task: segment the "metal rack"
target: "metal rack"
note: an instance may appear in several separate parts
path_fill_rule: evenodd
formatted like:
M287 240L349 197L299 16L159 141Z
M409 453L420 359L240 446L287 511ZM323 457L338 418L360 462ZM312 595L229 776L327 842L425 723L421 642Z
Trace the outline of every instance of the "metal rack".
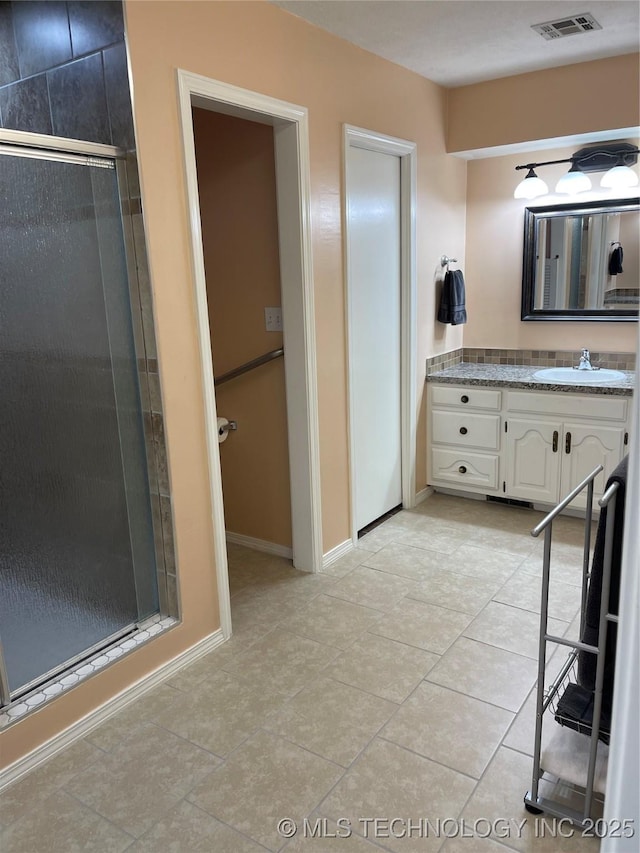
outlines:
M608 731L602 720L602 703L608 623L617 623L618 616L609 612L609 601L615 513L618 483L613 483L598 502L600 508L607 507L598 639L597 646L556 636L548 632L548 607L553 519L586 488L587 492L583 560L580 631L582 638L585 625L587 595L591 573L589 569L594 480L603 469L600 465L543 519L530 534L536 538L544 530L544 552L542 581L535 738L531 789L524 797L525 808L534 814L546 813L584 827L592 826L594 819L594 802L603 803L608 753ZM563 728L569 721L559 712L558 699L562 689L577 680L577 659L579 652L597 655L592 721L576 726L572 719L570 728ZM546 778L552 773L542 748L543 719L547 712L563 727L555 729L553 742L572 752L588 743L588 755L584 752L584 778L564 779L553 772L553 779ZM548 642L570 648L568 658L549 688L545 691L545 667ZM568 785L574 797L582 807L578 808L540 793L541 780Z

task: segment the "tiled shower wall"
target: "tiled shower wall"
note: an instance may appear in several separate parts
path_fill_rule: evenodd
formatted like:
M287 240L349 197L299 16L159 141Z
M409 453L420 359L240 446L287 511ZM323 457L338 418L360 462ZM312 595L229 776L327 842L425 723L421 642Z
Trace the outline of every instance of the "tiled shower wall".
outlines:
M0 123L3 128L57 136L113 145L129 151L135 147L125 48L122 4L118 2L84 2L77 0L70 2L35 2L20 0L20 2L0 2Z
M116 146L127 151L127 190L123 205L126 223L131 222L131 230L125 229L128 254L131 260L130 275L132 313L143 410L152 506L161 613L178 617L178 601L170 490L164 434L164 426L153 318L151 286L148 269L125 46L122 2L72 0L68 2L21 0L17 2L0 2L0 128L50 135Z

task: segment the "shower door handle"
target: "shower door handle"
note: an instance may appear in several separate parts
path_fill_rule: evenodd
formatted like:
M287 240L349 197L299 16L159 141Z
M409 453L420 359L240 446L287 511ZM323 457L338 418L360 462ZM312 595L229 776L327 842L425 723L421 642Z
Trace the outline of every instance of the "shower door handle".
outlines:
M8 676L2 644L0 641L0 708L10 704L10 692Z

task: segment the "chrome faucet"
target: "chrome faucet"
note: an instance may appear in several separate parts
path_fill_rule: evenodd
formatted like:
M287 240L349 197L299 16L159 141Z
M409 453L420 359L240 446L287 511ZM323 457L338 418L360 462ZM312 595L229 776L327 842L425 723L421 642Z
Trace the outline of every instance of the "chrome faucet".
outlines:
M590 352L587 348L582 348L581 354L578 366L574 369L583 370L593 370L598 368L592 367L590 360Z

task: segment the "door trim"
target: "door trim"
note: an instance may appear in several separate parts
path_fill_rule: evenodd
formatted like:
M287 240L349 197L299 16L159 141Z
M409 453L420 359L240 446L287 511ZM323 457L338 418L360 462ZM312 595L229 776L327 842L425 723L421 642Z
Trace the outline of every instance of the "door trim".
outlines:
M177 78L189 220L202 378L213 531L221 625L225 637L231 636L231 614L216 406L212 360L192 114L192 107L196 106L273 126L281 261L281 278L285 357L285 374L291 481L293 552L294 566L315 573L322 567L319 437L317 402L314 299L313 288L310 204L310 168L308 114L305 108L179 69Z
M351 324L353 319L351 301L348 229L348 204L349 148L360 148L400 157L401 273L400 279L401 301L401 464L402 500L404 509L416 506L416 432L417 428L416 393L416 262L417 148L416 143L345 124L343 128L343 177L345 190L343 199L345 292L347 329L348 367L347 371L351 530L352 542L357 543L355 504L355 462L353 426L353 384L351 372L353 362Z

